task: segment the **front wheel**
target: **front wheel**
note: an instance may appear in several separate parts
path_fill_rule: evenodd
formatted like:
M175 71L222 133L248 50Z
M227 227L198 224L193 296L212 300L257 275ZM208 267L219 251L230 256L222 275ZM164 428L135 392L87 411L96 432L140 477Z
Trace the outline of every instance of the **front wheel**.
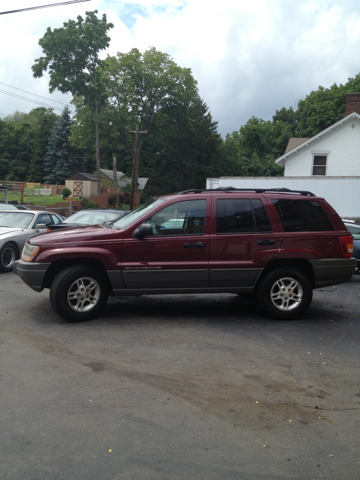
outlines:
M53 281L50 291L50 301L53 308L56 313L69 322L77 322L89 320L95 317L101 310L105 304L108 298L108 289L104 277L92 269L84 266L80 266L69 267L60 272Z
M310 306L313 292L311 283L307 276L303 273L294 269L288 268L279 268L268 273L260 283L257 293L257 298L260 308L270 317L282 320L289 320L297 318L303 314Z
M17 247L11 243L7 243L1 248L0 253L0 272L8 272L12 271L14 262L19 258L18 253Z

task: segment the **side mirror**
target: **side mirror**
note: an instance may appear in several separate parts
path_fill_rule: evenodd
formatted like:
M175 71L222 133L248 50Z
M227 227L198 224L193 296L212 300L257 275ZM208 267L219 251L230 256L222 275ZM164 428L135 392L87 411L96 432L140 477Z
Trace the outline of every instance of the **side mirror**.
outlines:
M46 231L46 224L37 224L35 228L36 230L36 232L40 232L42 229L42 231Z
M151 225L146 223L144 223L134 230L133 234L132 235L133 238L142 239L148 236L152 236L153 234L153 229Z

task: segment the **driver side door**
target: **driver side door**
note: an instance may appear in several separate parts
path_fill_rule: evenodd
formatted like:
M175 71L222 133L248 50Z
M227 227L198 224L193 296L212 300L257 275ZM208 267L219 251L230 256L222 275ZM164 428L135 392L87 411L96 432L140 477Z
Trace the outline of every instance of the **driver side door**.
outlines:
M168 290L189 289L209 287L209 273L208 269L209 253L210 202L205 199L197 199L176 202L160 210L144 221L153 227L153 234L141 240L132 237L134 228L129 228L125 235L122 247L122 259L121 268L123 280L126 288L132 290L140 289L149 291L157 289Z

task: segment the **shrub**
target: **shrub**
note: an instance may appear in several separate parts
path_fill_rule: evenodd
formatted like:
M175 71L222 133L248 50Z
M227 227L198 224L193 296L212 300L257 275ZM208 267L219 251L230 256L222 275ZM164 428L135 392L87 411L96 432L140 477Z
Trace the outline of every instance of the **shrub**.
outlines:
M85 197L81 199L81 204L83 209L101 208L99 204L97 203L95 203L89 200L89 199Z
M63 198L64 199L68 198L71 194L71 190L68 188L66 187L62 189L61 194Z
M119 205L122 205L129 204L130 199L129 195L121 193L120 195L119 193ZM117 197L117 193L112 195L108 197L108 202L111 207L116 206Z

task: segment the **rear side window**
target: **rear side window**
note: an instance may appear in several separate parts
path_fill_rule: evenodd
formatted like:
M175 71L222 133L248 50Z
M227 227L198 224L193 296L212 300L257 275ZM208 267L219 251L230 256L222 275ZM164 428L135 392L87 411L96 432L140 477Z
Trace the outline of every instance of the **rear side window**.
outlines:
M260 199L217 199L217 225L216 234L246 233L267 232L273 231L263 204Z
M283 227L286 232L311 231L331 231L335 228L318 202L307 200L279 199L274 199L272 201L281 220Z

